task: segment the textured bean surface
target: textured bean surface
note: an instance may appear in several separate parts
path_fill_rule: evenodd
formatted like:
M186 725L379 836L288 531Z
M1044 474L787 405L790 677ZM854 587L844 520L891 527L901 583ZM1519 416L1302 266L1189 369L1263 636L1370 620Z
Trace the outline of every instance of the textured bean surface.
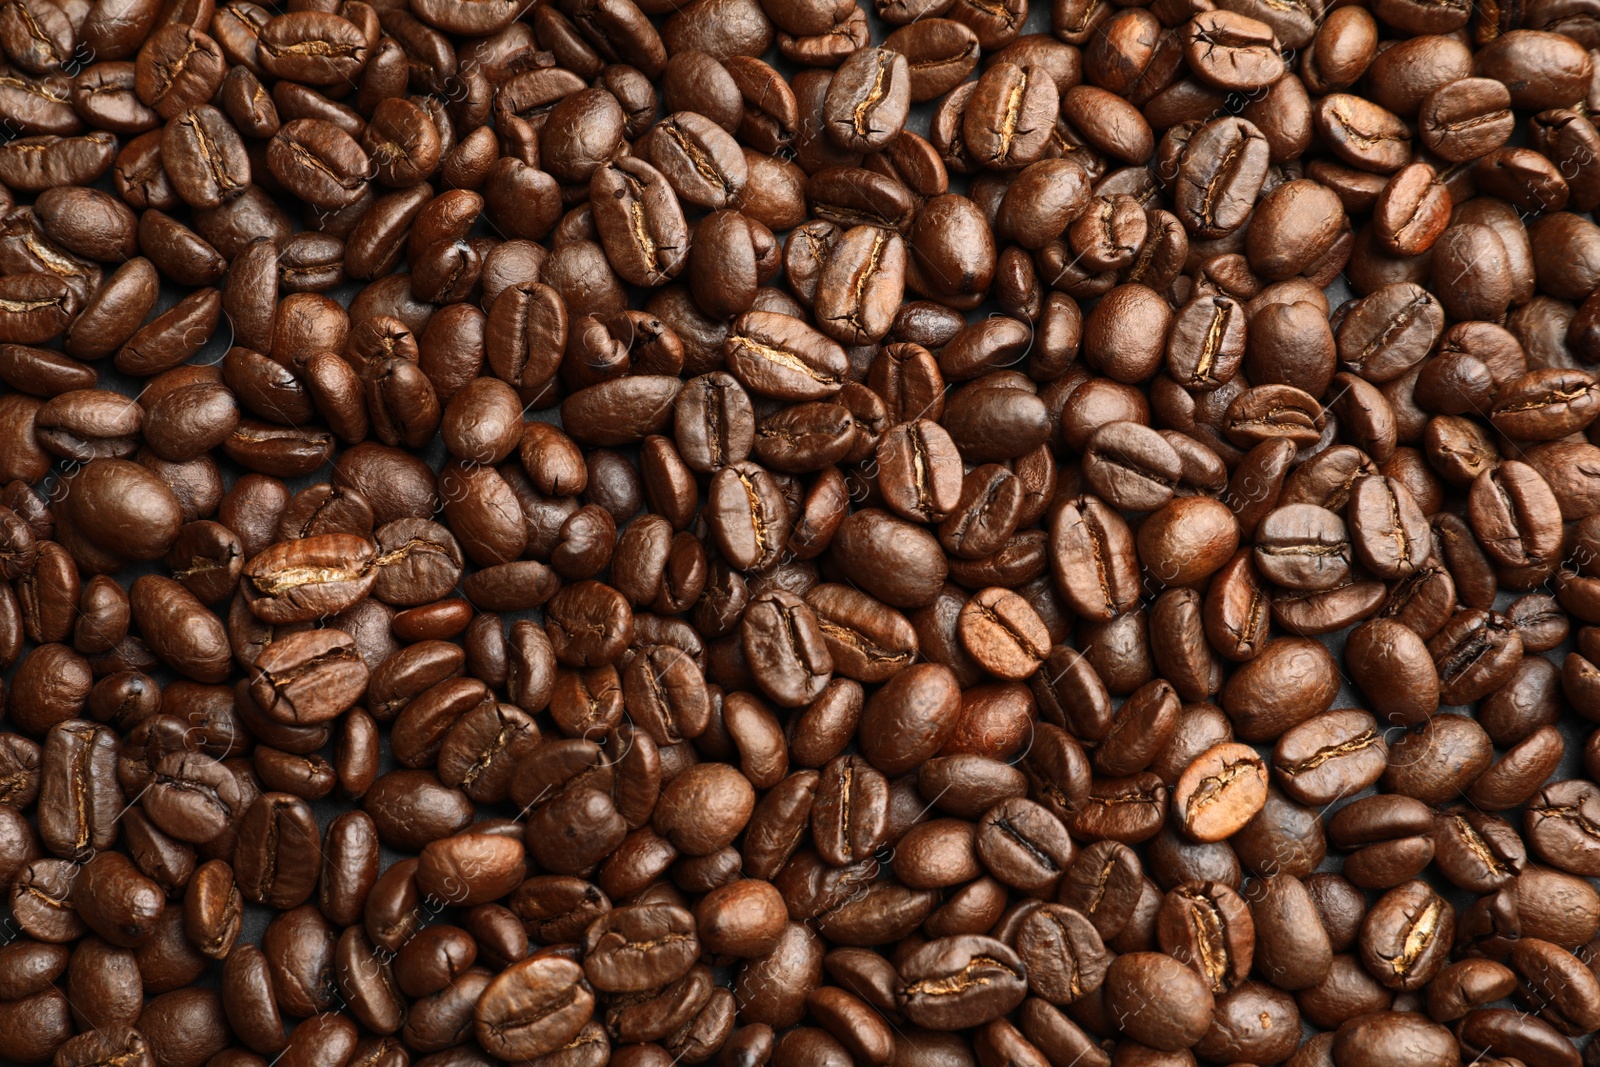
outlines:
M352 1067L1071 1064L1600 1065L1600 446L1599 24L1591 11L1534 0L1503 10L1445 0L1214 4L911 0L321 0L289 6L112 0L7 0L0 21L0 1061L76 1067Z

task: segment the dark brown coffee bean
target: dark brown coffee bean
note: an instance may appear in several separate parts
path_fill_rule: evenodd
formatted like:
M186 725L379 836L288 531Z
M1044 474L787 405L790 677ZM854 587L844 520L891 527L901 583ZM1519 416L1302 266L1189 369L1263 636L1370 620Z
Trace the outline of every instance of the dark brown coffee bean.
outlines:
M1447 959L1447 945L1454 937L1455 917L1453 908L1423 882L1413 881L1391 890L1373 906L1363 925L1361 948L1363 961L1376 979L1387 988L1401 990L1421 988L1437 974Z
M1284 73L1279 44L1270 26L1251 18L1230 12L1213 12L1197 16L1186 25L1184 35L1185 56L1199 77L1218 88L1229 91L1249 91L1265 88Z
M1107 974L1105 995L1107 1007L1134 1024L1128 1031L1133 1038L1153 1047L1171 1051L1190 1047L1204 1035L1214 1013L1214 999L1210 990L1199 975L1172 957L1160 952L1134 952L1117 957ZM1148 1006L1144 1011L1131 1013L1126 1009L1141 1001Z
M1076 502L1068 501L1056 508L1051 519L1051 565L1058 584L1075 610L1090 618L1108 620L1130 607L1137 598L1136 556L1130 531L1123 520L1095 497L1089 496Z
M334 209L348 206L360 198L365 189L369 164L366 154L348 133L321 119L303 118L286 123L268 143L267 162L277 180L298 196L319 207ZM309 15L321 13L302 12Z
M931 942L910 955L900 966L901 987L898 998L907 1017L914 1023L938 1029L955 1029L993 1019L1021 1003L1028 989L1023 965L1010 948L984 937L964 937Z
M481 1044L495 1055L507 1058L527 1058L555 1051L577 1036L594 1008L593 994L582 983L583 969L566 958L536 956L513 964L489 982L482 992L478 1007L473 1011L475 1030Z
M1425 561L1430 551L1430 540L1423 532L1426 522L1409 491L1392 478L1366 476L1356 480L1352 487L1348 512L1354 546L1359 561L1375 574L1389 578L1403 578L1415 572Z
M1521 637L1502 615L1477 610L1456 613L1427 644L1439 673L1441 702L1447 704L1460 704L1481 698L1509 678L1522 652Z
M664 175L644 161L624 159L596 169L590 183L593 202L596 206L595 223L609 259L623 279L638 285L659 285L675 276L684 266L688 249L688 237L680 207Z
M904 56L888 49L864 49L853 54L834 76L824 103L824 121L827 134L840 148L856 152L870 152L884 147L904 126L910 101L911 88L909 66Z
M1251 122L1241 118L1223 118L1208 123L1191 136L1178 171L1175 198L1177 214L1191 233L1208 238L1227 236L1241 226L1254 206L1265 177L1270 152L1267 140Z
M736 319L725 343L726 356L730 370L745 386L759 393L790 401L825 399L837 393L842 385L846 362L842 348L797 319L772 312L751 311Z

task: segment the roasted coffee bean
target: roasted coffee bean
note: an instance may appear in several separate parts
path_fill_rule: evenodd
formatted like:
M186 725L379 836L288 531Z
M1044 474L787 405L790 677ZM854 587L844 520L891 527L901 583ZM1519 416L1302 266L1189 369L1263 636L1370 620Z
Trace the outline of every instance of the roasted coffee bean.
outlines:
M268 144L267 163L275 178L286 188L318 207L332 209L347 207L358 200L366 189L369 161L366 154L350 135L328 121L303 117L284 124Z
M569 958L534 956L510 966L486 985L472 1014L475 1031L481 1044L496 1057L508 1059L538 1056L558 1050L578 1035L594 1007L594 996L582 982L583 970Z
M1070 865L1075 853L1070 839L1047 809L1022 797L1014 797L1001 802L984 813L976 839L977 854L992 874L1005 884L1027 891L1055 886Z
M665 176L644 161L623 159L596 169L590 183L595 210L594 221L609 260L624 280L641 285L658 285L677 275L686 262L688 238L681 209Z
M1324 713L1293 728L1280 737L1274 750L1273 766L1285 791L1301 803L1328 804L1336 798L1356 794L1380 777L1387 765L1388 747L1372 715L1356 709L1342 709Z
M244 814L246 803L237 778L226 767L202 753L170 752L158 758L144 807L154 823L165 832L180 840L203 843L216 839Z
M245 813L240 823L238 851L235 864L241 893L249 900L283 909L293 908L304 902L314 889L321 864L319 835L308 805L298 798L283 794L267 793L258 798Z
M1505 618L1495 613L1474 610L1460 612L1452 616L1427 644L1439 676L1441 704L1458 704L1481 698L1508 679L1522 653L1521 637Z
M269 644L255 661L257 673L250 692L267 716L290 725L312 725L334 718L357 701L368 680L368 671L355 646L353 637L332 628L293 634Z
M1415 631L1391 619L1378 618L1363 624L1352 631L1346 647L1346 661L1358 685L1369 694L1375 711L1393 722L1409 724L1423 721L1436 709L1439 702L1440 679L1425 643Z
M1243 898L1225 883L1191 881L1170 891L1162 901L1156 919L1156 935L1163 949L1198 972L1216 995L1224 993L1242 982L1250 969L1255 948L1254 922Z
M1438 1022L1452 1022L1476 1008L1508 995L1514 987L1517 979L1516 973L1503 963L1486 959L1461 960L1445 968L1428 991L1428 1014Z
M1393 478L1366 476L1356 480L1352 487L1348 511L1351 525L1353 546L1360 562L1375 574L1392 579L1404 578L1413 573L1425 562L1431 550L1430 539L1424 532L1426 521L1408 489Z
M1132 952L1114 959L1106 977L1105 998L1107 1008L1124 1017L1130 1036L1152 1047L1170 1051L1189 1048L1204 1035L1211 1022L1214 1010L1214 997L1202 977L1172 957L1160 952ZM1142 1001L1146 1010L1132 1013L1127 1009Z
M1027 990L1024 965L1007 946L986 937L967 936L930 942L908 956L898 968L901 982L897 998L909 1021L936 1029L955 1029L976 1025L1001 1015L1022 1002Z
M118 806L123 791L116 774L117 740L111 729L80 720L69 720L54 726L46 737L35 790L40 800L39 833L44 844L56 854L83 860L111 844L114 825L113 806Z
M699 950L693 916L682 909L669 904L641 904L613 910L597 921L585 934L585 975L596 988L611 992L633 992L657 987L677 979L687 972Z
M1087 496L1078 501L1065 501L1055 508L1051 520L1051 567L1056 580L1074 610L1090 618L1108 620L1128 609L1137 600L1137 561L1132 537L1124 520L1096 497Z
M327 534L275 545L245 564L243 582L246 601L254 615L270 624L303 622L332 615L348 608L366 594L377 578L372 542L349 534Z
M1256 814L1266 799L1267 774L1263 762L1245 745L1226 743L1203 752L1180 778L1173 794L1173 801L1184 831L1199 841L1221 840L1229 836Z
M888 774L896 774L911 769L942 748L956 728L959 709L959 688L950 670L941 664L915 664L895 676L869 700L863 712L860 731L863 754L878 768Z
M1363 924L1360 948L1363 962L1375 978L1386 987L1395 990L1412 990L1424 987L1445 964L1455 929L1455 911L1424 882L1412 881L1391 890L1373 906Z
M1331 657L1318 643L1302 638L1287 637L1268 642L1262 652L1235 671L1223 688L1220 705L1228 712L1242 740L1269 740L1330 707L1337 690L1336 671Z
M735 320L724 344L729 370L747 387L762 394L790 401L824 399L837 393L842 385L846 362L843 349L796 318L772 312L750 311Z
M879 509L870 508L847 515L840 524L830 547L845 576L879 599L898 608L921 608L933 602L948 572L948 565L937 541L932 535ZM885 561L892 561L892 566L884 566Z
M1150 428L1131 422L1112 422L1102 427L1090 437L1083 456L1083 476L1098 496L1122 510L1137 511L1155 510L1172 498L1183 473L1181 459L1170 443Z
M1278 508L1268 514L1257 529L1255 562L1262 575L1277 584L1296 591L1311 592L1335 588L1348 582L1353 554L1343 519L1327 509L1307 504L1295 504Z
M960 452L947 431L932 420L920 419L891 428L885 433L876 450L879 487L888 506L903 517L915 521L928 522L941 520L958 505L961 488Z
M911 90L909 65L902 54L887 49L863 49L856 52L843 64L831 83L823 107L825 128L830 139L846 151L865 152L883 148L905 125Z

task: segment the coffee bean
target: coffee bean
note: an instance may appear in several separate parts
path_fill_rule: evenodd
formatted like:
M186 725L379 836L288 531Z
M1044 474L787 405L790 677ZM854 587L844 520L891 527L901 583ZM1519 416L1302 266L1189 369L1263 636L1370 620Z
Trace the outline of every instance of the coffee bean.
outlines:
M1360 947L1363 961L1376 979L1387 988L1399 990L1420 988L1432 980L1447 960L1447 943L1454 937L1455 915L1452 907L1423 882L1411 881L1389 891L1372 908L1363 924Z
M1020 680L1032 675L1048 654L1049 636L1037 614L1022 597L1009 590L991 588L980 592L962 608L959 625L962 640L968 651L987 670L999 677Z
M1124 1018L1124 1026L1135 1040L1169 1051L1191 1047L1204 1035L1214 1013L1214 999L1203 979L1172 957L1158 952L1132 952L1114 959L1106 976L1105 996L1107 1007ZM1133 1005L1143 1003L1143 1010L1132 1011Z
M898 969L901 981L897 999L909 1021L935 1029L958 1029L996 1018L1020 1004L1028 990L1023 964L1007 946L986 937L968 936L932 941L908 956Z
M1286 988L1307 988L1322 981L1332 968L1332 952L1330 939L1317 912L1314 899L1304 883L1293 875L1281 874L1267 877L1257 884L1249 902L1256 935L1255 962L1261 972L1271 977L1275 985Z
M358 601L376 580L376 571L371 564L374 552L371 542L349 534L328 534L276 545L247 563L244 570L245 595L252 612L264 621L276 624L306 621L335 614Z
M829 137L843 149L860 152L882 148L904 126L910 97L910 69L904 56L890 50L868 48L856 52L841 67L830 86L824 105L824 122Z
M321 861L319 836L309 806L299 798L283 794L265 793L245 811L240 823L236 868L241 893L252 902L269 904L280 909L295 908L309 897L315 885Z
M1228 885L1216 881L1192 882L1170 891L1162 901L1156 919L1156 934L1162 949L1199 973L1215 994L1224 994L1243 981L1249 971L1255 947L1255 930L1244 900Z
M1056 884L1071 864L1075 852L1070 839L1044 807L1020 796L1002 801L984 813L975 842L979 857L994 876L1006 884L1021 889L1045 888Z
M842 385L845 363L844 353L836 344L794 317L764 311L751 311L736 319L725 343L729 369L743 384L761 394L787 400L824 399L837 393Z
M686 262L688 238L680 206L664 175L642 160L624 160L596 169L590 181L592 201L598 207L593 218L608 259L622 277L635 285L658 285L676 275Z
M285 124L268 144L267 164L278 181L298 196L319 207L335 209L349 206L360 198L366 188L369 160L355 140L338 127L321 119L303 118Z
M961 488L960 453L947 431L931 420L919 419L892 428L886 432L877 447L876 457L879 468L879 488L891 510L909 520L927 522L942 519L958 505Z
M1261 88L1276 80L1282 74L1282 60L1278 55L1279 45L1269 26L1246 16L1223 12L1197 17L1186 26L1184 45L1186 58L1198 77L1220 89L1238 91L1248 91Z
M710 118L693 110L684 110L668 116L654 128L650 136L650 158L681 198L704 208L717 209L731 207L748 180L748 166L734 139Z
M1263 762L1247 746L1226 742L1207 750L1184 773L1172 795L1184 831L1199 841L1220 840L1229 836L1258 812L1266 797L1266 771Z
M538 1056L558 1049L578 1035L594 1006L593 994L580 982L584 971L574 962L562 957L532 957L512 965L487 984L472 1015L479 1042L494 1054L505 1058Z
M1051 520L1052 570L1058 584L1075 610L1091 618L1109 619L1130 607L1137 596L1136 559L1132 538L1125 522L1097 498L1089 496L1078 502L1066 501L1056 508Z

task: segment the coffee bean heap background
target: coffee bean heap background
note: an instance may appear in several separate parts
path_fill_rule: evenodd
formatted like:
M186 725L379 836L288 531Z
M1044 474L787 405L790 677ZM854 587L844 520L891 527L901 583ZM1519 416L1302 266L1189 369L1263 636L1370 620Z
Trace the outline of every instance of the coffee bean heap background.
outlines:
M1326 9L1319 0L1062 0L1049 9L1009 0L646 0L304 0L280 9L248 0L2 0L0 14L0 667L0 1061L78 1067L834 1065L1120 1067L1293 1063L1297 1067L1596 1067L1600 1006L1600 453L1587 436L1600 408L1599 134L1600 9L1572 0L1377 0Z

